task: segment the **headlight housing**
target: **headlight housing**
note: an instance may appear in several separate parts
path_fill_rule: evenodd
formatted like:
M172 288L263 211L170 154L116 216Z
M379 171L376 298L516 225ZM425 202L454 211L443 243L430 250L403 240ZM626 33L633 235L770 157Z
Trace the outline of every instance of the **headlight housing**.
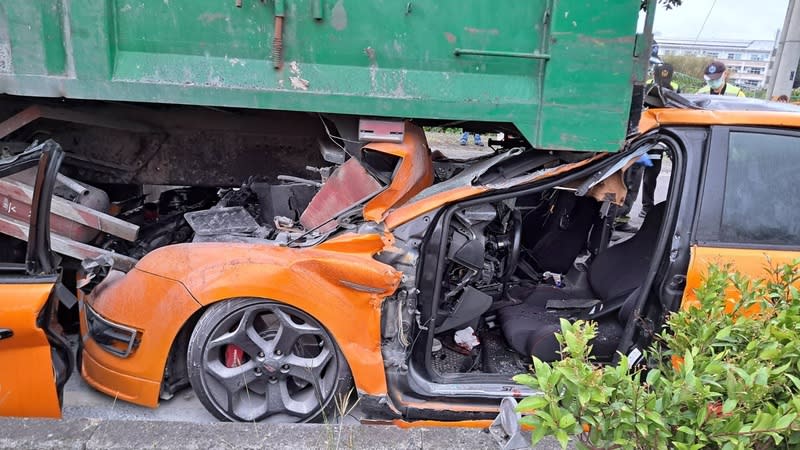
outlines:
M123 358L130 356L140 343L141 333L137 330L133 328L113 322L103 317L91 308L88 304L84 303L84 307L88 336L92 339L102 348L110 353Z

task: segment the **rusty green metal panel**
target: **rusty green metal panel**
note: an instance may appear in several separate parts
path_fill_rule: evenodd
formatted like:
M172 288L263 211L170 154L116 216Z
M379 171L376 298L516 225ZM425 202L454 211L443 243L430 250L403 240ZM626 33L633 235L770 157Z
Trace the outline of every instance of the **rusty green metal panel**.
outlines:
M625 137L633 82L642 75L637 67L635 31L641 0L415 0L243 0L240 8L235 0L0 0L0 92L14 95L189 104L380 116L513 123L538 148L615 152ZM283 19L282 62L273 58L276 15Z

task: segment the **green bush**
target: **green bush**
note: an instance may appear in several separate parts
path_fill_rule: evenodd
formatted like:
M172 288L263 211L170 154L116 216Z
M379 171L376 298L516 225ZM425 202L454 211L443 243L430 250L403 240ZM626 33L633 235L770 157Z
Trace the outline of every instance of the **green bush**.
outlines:
M572 435L580 448L599 449L697 449L799 448L800 440L800 304L797 283L800 278L797 263L771 268L766 279L752 280L728 268L711 267L701 287L696 290L699 307L682 310L668 317L665 329L648 352L649 368L630 369L626 358L622 357L619 366L593 364L590 341L596 334L595 323L562 321L561 343L563 360L547 365L534 357L533 372L516 376L515 381L540 391L541 395L524 398L517 409L524 414L521 423L533 427L533 444L546 435L554 435L564 447ZM733 288L741 299L737 304L728 300Z

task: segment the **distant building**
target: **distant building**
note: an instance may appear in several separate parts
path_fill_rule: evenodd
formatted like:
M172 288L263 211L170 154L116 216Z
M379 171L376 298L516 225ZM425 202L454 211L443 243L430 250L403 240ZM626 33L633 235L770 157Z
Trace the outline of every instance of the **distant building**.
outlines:
M775 42L771 40L696 40L673 39L656 37L659 47L660 56L679 55L706 56L722 61L728 68L731 82L745 88L756 89L765 87L775 46Z

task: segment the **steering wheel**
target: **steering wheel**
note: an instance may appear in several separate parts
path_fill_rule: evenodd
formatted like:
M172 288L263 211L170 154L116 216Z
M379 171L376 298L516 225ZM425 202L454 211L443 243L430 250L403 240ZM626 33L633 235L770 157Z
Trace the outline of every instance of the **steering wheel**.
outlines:
M522 216L520 210L513 210L511 218L513 230L511 249L507 261L505 273L503 274L502 281L504 287L516 270L519 262L521 251L522 220Z

